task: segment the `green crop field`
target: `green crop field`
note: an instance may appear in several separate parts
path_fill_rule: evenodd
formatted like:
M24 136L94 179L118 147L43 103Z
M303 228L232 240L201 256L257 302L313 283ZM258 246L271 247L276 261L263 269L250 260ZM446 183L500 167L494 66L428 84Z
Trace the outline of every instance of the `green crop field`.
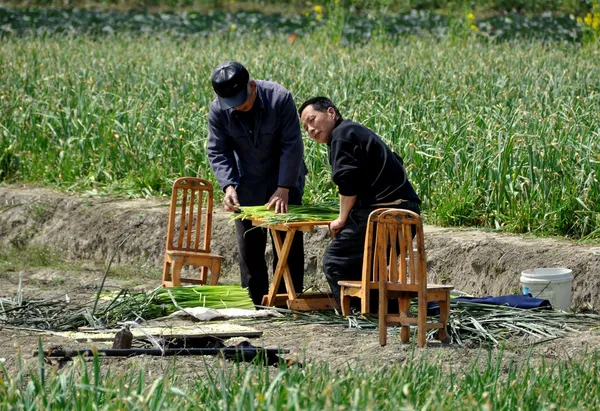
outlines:
M276 80L292 91L298 103L315 95L329 95L341 108L343 115L372 127L405 158L409 173L424 201L429 221L449 225L468 225L583 237L600 235L599 201L600 197L600 79L600 49L524 42L493 44L478 42L461 43L412 38L393 46L380 41L347 48L328 43L326 37L301 38L292 43L282 36L263 41L259 35L228 39L224 37L188 40L119 36L101 38L50 36L5 39L0 48L0 150L5 178L54 185L75 191L88 190L132 196L166 194L174 177L185 175L212 177L205 150L207 135L207 110L213 95L209 80L210 70L222 60L235 58L246 63L255 78ZM310 171L305 200L316 202L336 198L324 149L306 139L306 161Z
M253 77L280 82L294 94L297 104L314 95L329 96L338 104L344 116L359 121L376 131L404 158L412 181L423 199L427 222L443 225L483 227L521 233L529 232L583 238L600 238L600 186L598 179L600 169L600 50L592 26L597 25L598 14L575 18L521 19L526 30L507 38L489 33L514 31L517 17L503 18L504 26L471 15L455 20L441 20L431 14L394 15L380 24L366 14L362 21L340 6L326 12L315 6L310 13L294 20L271 14L262 20L258 13L218 14L204 30L185 32L191 21L211 21L207 14L135 14L73 10L56 15L56 10L3 10L3 40L0 47L0 181L21 181L102 195L148 196L168 194L172 180L181 175L197 175L213 179L206 155L208 105L214 96L209 79L210 72L221 60L236 59L247 65ZM305 197L306 203L319 203L337 198L330 176L325 149L306 139L305 159L310 171ZM543 24L560 39L543 40L527 35ZM161 22L168 25L155 32L144 27L159 27ZM419 23L427 25L427 31L419 33ZM399 30L401 20L411 30Z

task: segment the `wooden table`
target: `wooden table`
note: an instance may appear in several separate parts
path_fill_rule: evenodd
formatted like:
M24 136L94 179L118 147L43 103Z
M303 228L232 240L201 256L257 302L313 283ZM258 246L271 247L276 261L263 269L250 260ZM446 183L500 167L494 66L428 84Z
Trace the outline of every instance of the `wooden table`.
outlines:
M252 225L267 228L271 231L272 237L275 245L278 261L269 290L268 294L263 297L262 305L267 306L273 306L287 304L290 309L301 311L324 310L331 310L338 307L331 293L305 293L297 294L292 281L288 263L289 254L294 236L297 231L306 232L314 232L316 226L328 226L330 221L291 222L287 223L269 223L262 219L252 219ZM286 290L286 294L277 294L282 278L283 278ZM278 231L283 232L284 241L277 235Z

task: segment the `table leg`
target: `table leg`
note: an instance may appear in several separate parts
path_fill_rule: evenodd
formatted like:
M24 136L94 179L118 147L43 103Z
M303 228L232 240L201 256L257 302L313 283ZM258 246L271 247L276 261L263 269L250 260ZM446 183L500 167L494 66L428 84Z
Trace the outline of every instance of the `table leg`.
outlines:
M297 230L292 228L285 232L285 239L282 244L281 239L278 234L278 230L271 228L271 231L276 250L273 251L277 253L278 259L278 263L274 273L273 279L266 300L263 304L267 306L271 306L274 305L274 301L282 278L283 277L289 301L295 299L296 295L288 265L288 258L294 236Z

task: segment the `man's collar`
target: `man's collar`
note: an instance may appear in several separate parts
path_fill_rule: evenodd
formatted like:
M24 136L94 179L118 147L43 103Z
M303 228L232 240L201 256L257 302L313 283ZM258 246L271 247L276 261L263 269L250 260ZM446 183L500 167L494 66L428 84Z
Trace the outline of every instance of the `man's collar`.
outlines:
M266 109L265 108L265 104L263 96L263 91L259 86L257 82L255 80L256 92L256 97L259 101L259 108L262 110Z
M327 141L327 146L330 147L331 145L333 131L340 125L343 120L344 119L340 116L336 121L333 129L329 136L328 143Z

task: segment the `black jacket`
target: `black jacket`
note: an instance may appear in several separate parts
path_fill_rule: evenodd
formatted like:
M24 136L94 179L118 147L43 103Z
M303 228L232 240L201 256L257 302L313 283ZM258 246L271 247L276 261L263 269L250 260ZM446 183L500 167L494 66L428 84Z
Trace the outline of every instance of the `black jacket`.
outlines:
M332 177L334 182L338 187L339 193L345 196L357 196L357 206L366 207L380 203L389 203L400 199L420 204L421 201L407 178L402 159L387 146L378 135L363 125L347 120L339 120L331 135L329 159L332 169Z

